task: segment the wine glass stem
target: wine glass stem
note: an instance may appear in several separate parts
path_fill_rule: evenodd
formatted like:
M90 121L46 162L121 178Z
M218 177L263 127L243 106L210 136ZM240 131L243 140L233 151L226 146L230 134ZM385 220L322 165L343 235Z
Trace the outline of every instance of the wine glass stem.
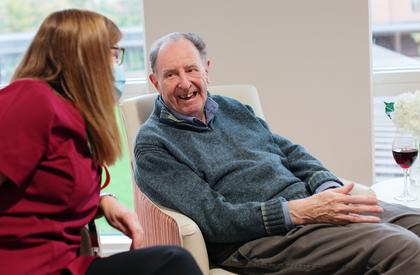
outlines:
M404 185L403 196L404 198L408 198L408 169L403 169L404 171Z

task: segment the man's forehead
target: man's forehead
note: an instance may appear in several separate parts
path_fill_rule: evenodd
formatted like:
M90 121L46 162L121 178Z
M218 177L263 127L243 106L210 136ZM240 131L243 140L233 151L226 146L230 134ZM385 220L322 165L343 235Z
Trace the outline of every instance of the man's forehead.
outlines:
M184 39L180 39L175 41L171 41L161 46L158 53L156 63L156 67L162 69L168 69L168 67L189 66L193 65L202 64L201 56L199 52L196 48L189 40Z
M178 38L180 39L173 40L169 40L165 42L160 46L159 51L159 52L164 51L170 48L173 48L178 46L185 47L191 47L195 48L194 44L190 41L188 39L182 38Z

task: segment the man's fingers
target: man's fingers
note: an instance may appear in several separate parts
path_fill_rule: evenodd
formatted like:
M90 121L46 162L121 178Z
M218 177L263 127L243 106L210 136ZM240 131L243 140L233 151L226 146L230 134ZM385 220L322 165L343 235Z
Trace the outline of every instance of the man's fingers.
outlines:
M354 183L349 183L351 184L348 184L342 187L331 189L333 192L345 194L349 194L354 187Z
M343 203L354 204L361 204L372 205L376 205L378 204L378 200L375 196L361 195L357 195L353 196L347 196L343 198Z
M352 223L378 223L381 221L380 217L374 216L364 215L360 215L351 213L347 215L346 216L347 220Z
M375 213L379 214L383 212L383 208L377 205L373 205L355 204L350 204L352 205L347 205L340 209L342 211L340 212L349 213L359 214L370 213Z
M381 221L380 217L375 216L363 215L362 215L351 213L347 214L340 214L335 216L335 222L331 222L334 224L339 224L358 223L378 223Z

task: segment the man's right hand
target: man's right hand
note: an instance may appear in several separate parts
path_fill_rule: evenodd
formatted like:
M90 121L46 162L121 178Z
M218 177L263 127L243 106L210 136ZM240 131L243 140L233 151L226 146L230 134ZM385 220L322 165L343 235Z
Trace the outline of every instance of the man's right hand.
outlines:
M343 187L333 189L329 189L304 199L293 200L288 202L288 206L291 218L294 225L321 223L337 224L358 223L364 222L375 223L380 222L380 217L369 215L363 215L368 213L373 214L378 214L383 212L383 210L378 204L378 199L374 196L368 196L360 195L350 196L349 194L355 185L352 183Z

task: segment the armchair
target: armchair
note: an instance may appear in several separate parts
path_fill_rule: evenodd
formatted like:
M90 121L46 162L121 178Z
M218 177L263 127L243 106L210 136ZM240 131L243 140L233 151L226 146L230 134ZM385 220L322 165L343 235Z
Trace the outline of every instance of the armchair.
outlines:
M225 270L218 268L210 269L207 252L203 236L199 228L195 222L186 216L180 213L158 205L153 202L144 194L138 188L133 179L134 198L135 208L137 214L145 232L146 238L143 244L144 247L156 245L178 245L183 247L191 253L197 262L204 274L234 274ZM151 114L157 94L152 93L125 100L121 102L121 112L126 132L132 165L133 165L134 140L138 130ZM238 99L243 103L251 106L257 116L264 118L261 105L257 91L255 87L251 85L226 85L222 86L214 86L208 88L212 93L226 95ZM356 189L360 193L371 192L369 188L358 185Z

